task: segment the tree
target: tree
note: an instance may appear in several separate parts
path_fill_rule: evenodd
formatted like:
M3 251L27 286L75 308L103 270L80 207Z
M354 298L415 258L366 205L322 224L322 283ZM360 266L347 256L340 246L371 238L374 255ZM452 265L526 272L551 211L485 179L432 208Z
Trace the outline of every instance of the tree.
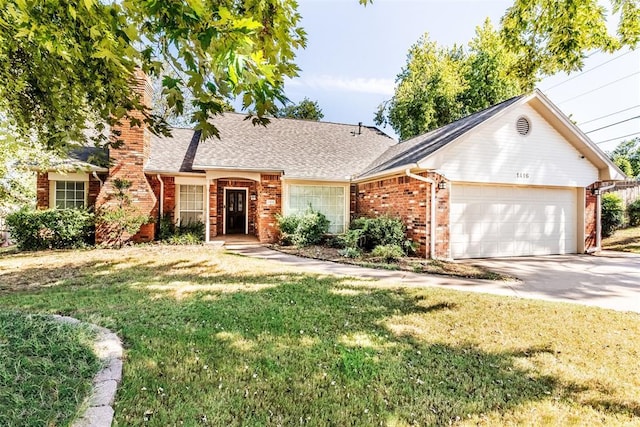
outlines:
M297 104L289 104L278 110L275 116L280 117L318 121L322 119L324 115L317 101L312 101L306 97Z
M471 114L533 89L537 80L536 75L521 75L517 73L518 57L507 49L501 39L499 33L493 26L491 22L487 17L482 27L476 27L476 37L469 42L469 51L464 76L467 87L462 96L462 102L465 108L465 115Z
M589 51L599 49L606 52L612 52L625 46L635 48L640 40L640 0L610 0L612 15L618 15L619 19L616 36L609 34L606 24L607 11L598 0L515 0L502 19L502 32L506 45L519 59L519 72L522 76L533 75L539 71L548 76L562 70L568 72L580 70Z
M28 145L21 143L14 128L10 126L0 114L0 151L1 155L0 160L0 218L25 206L35 206L36 194L35 172L31 169L34 163L47 164L52 160L50 155L35 143Z
M476 36L469 44L468 52L461 47L455 46L449 49L440 47L425 34L419 41L410 48L405 67L397 77L394 96L379 107L374 119L377 125L390 124L402 141L449 123L511 97L521 94L524 89L532 86L536 80L534 75L523 77L514 71L514 65L517 61L516 56L506 50L498 33L487 18L483 26L476 28Z
M305 32L299 25L300 18L295 0L266 1L252 0L171 0L152 2L140 0L125 0L117 2L55 0L48 2L25 0L0 0L0 93L0 109L15 126L21 139L33 135L48 148L64 148L84 139L87 122L93 123L98 131L123 119L131 119L131 110L143 111L145 121L155 133L166 132L166 121L152 113L141 104L139 97L129 89L137 67L153 77L162 77L163 94L169 107L179 116L184 110L185 91L192 93L195 110L191 116L205 137L218 133L208 120L210 116L221 112L230 98L241 97L244 107L257 114L255 123L265 123L264 114L275 111L275 101L284 101L283 79L297 75L298 68L294 63L295 50L305 46ZM178 76L163 74L162 65L165 60L178 72ZM105 143L107 138L99 135L96 142Z
M640 138L635 138L633 139L621 142L611 153L610 157L622 170L626 174L630 177L640 177ZM630 167L630 174L628 171L627 167Z

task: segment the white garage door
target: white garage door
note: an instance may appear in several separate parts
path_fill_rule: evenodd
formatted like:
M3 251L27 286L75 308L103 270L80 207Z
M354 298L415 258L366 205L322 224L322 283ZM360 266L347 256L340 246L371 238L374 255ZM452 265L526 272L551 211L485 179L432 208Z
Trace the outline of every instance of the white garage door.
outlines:
M453 258L471 258L534 255L576 253L576 241L577 191L572 188L560 188L453 184L451 194L451 249Z

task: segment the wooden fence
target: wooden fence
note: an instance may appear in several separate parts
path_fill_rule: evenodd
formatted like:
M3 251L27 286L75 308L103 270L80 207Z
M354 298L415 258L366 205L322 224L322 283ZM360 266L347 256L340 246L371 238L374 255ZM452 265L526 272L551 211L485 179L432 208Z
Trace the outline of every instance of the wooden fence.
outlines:
M615 187L611 189L605 191L605 193L614 193L621 197L623 201L625 207L636 200L640 199L640 182L635 181L631 182L627 182L617 183Z

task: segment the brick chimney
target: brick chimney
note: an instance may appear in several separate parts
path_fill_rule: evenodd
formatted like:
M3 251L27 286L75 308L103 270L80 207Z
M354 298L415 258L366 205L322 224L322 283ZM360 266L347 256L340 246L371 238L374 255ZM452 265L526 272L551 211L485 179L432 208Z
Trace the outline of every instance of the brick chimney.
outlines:
M122 120L122 124L113 126L112 138L122 140L123 144L117 148L110 148L109 153L110 161L109 174L102 187L96 201L96 210L119 206L119 200L113 195L117 193L113 183L117 179L129 180L132 184L128 191L131 202L130 206L142 215L150 215L157 201L156 197L144 173L144 167L149 157L150 150L151 134L142 120L145 118L139 111L133 111L132 116L141 121L141 126L133 126L126 120ZM150 107L151 103L152 89L146 74L137 69L132 84L132 90L140 94L141 100L145 106ZM152 220L151 224L145 224L135 236L124 236L138 242L154 240L155 230L155 224ZM96 243L108 243L109 238L107 230L98 228L96 232Z

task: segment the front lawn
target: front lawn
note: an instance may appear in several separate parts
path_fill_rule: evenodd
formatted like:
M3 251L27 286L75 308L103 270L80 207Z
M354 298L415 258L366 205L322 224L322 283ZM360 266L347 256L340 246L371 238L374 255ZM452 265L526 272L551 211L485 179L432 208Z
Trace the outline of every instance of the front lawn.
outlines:
M48 317L28 315L10 310L0 309L0 425L8 427L15 426L65 426L73 419L80 404L89 393L93 376L99 371L100 364L92 350L92 341L94 334L88 328L77 325L63 324Z
M125 346L124 377L115 401L116 425L215 425L228 426L251 425L361 425L366 426L457 425L640 425L640 315L572 305L524 300L436 289L404 289L367 280L312 275L294 267L227 254L205 246L186 247L144 246L121 250L64 251L0 256L0 308L65 314L106 327L121 335Z
M613 235L607 238L603 239L602 245L604 249L616 251L620 251L636 253L640 254L640 226L638 227L631 227L615 231Z

